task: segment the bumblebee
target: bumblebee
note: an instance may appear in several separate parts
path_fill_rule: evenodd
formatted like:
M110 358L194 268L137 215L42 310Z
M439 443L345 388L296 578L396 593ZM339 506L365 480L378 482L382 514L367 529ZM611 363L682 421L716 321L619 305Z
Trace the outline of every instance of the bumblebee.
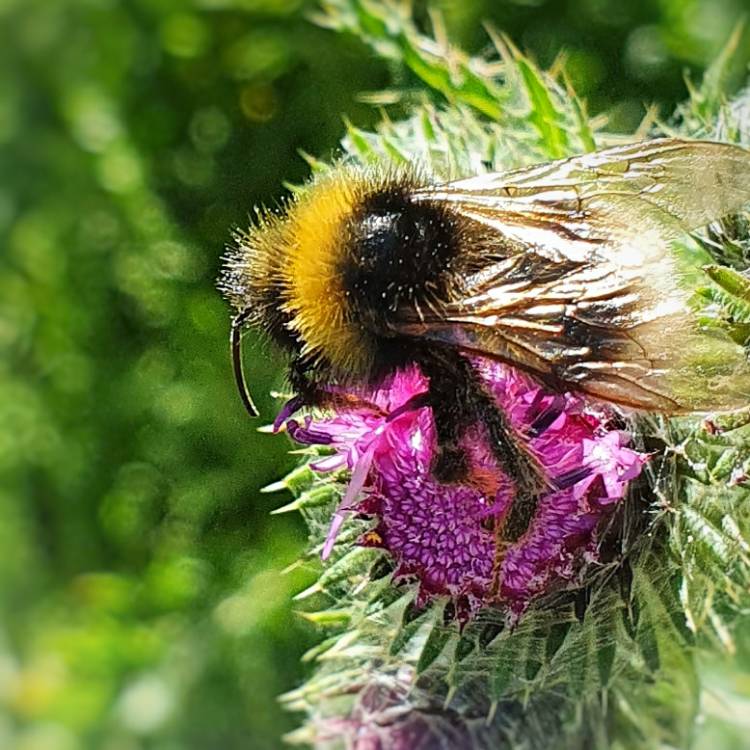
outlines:
M520 494L532 498L548 488L535 460L484 387L471 361L476 356L498 360L527 372L550 390L579 392L626 408L671 414L729 410L750 404L750 372L745 349L695 303L695 287L710 283L701 268L712 259L690 233L750 203L750 151L737 146L705 141L662 139L621 146L537 166L436 184L409 170L371 170L342 165L319 178L278 213L261 213L254 228L240 234L227 259L220 285L237 312L232 328L232 350L240 392L251 415L257 413L245 385L240 354L241 332L248 325L261 330L289 354L289 378L299 405L327 405L349 389L376 388L401 368L416 364L430 382L423 403L433 408L438 445L433 474L444 482L464 481L469 470L462 443L467 427L482 423L498 462L517 484Z

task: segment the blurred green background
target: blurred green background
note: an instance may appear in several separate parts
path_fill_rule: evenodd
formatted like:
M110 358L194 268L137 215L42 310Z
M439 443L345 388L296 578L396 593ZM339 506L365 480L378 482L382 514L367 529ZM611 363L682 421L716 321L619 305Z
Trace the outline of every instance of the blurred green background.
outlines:
M276 706L275 696L301 680L300 656L317 635L293 609L290 598L310 580L300 567L282 575L304 547L304 529L295 517L267 515L280 498L257 493L290 465L285 438L259 435L236 397L227 355L228 311L213 287L222 251L233 227L246 224L253 205L280 197L284 181L301 181L308 170L298 151L329 157L344 129L342 115L364 127L380 116L358 96L386 86L415 84L398 71L389 70L359 43L317 28L305 19L314 4L292 0L0 0L0 624L0 747L28 750L230 748L276 748L295 721ZM546 66L565 48L569 73L594 112L610 112L612 128L634 129L652 101L666 114L684 94L683 71L699 72L715 55L748 5L742 0L444 0L428 6L443 11L451 38L475 52L488 46L480 21L487 18ZM260 348L253 353L252 378L264 417L274 413L268 391L280 382L280 362ZM416 2L415 17L427 24L430 8Z

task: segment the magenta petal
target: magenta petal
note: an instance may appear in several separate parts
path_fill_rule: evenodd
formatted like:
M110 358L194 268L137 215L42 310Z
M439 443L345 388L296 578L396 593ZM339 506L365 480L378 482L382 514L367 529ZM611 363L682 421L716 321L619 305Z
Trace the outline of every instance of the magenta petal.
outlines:
M323 547L321 556L324 561L330 556L337 535L345 518L344 513L352 508L357 497L364 486L371 467L375 451L377 439L376 437L361 457L355 467L344 497L336 510Z
M421 601L448 594L465 619L487 600L491 587L496 554L491 518L502 518L515 500L515 486L493 457L483 425L471 426L464 443L471 468L471 483L445 485L436 481L430 472L436 450L435 423L425 395L429 383L414 367L395 376L362 396L378 408L348 409L318 419L292 423L290 433L306 441L329 445L336 454L311 462L312 469L322 472L348 467L352 470L351 482L335 512L321 554L328 559L347 512L359 511L377 518L377 545L389 552L399 573L397 583L417 582ZM630 434L612 428L614 411L605 405L589 403L578 395L548 393L528 376L499 363L473 360L487 389L539 461L553 488L541 499L527 531L507 548L501 566L500 592L511 616L518 618L532 600L553 586L577 583L583 564L597 560L597 528L600 520L625 496L629 483L639 475L648 457L630 448Z
M345 457L344 457L339 454L335 454L318 460L310 462L310 468L319 473L328 473L343 468L347 465Z
M273 431L278 432L283 424L304 405L303 399L298 396L294 396L286 402L275 419L273 425Z

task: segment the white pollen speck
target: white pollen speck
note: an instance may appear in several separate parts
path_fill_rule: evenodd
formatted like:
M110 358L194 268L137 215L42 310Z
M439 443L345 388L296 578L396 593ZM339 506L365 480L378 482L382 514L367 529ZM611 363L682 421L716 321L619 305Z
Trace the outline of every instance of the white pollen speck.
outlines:
M611 459L611 452L604 446L600 445L596 445L592 451L591 456L594 460L596 462L604 463Z

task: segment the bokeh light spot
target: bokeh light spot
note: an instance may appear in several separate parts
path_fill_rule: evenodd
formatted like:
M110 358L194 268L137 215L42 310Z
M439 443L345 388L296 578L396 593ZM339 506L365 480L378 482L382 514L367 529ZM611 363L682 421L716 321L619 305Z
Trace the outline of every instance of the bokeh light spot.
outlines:
M217 107L208 107L195 112L190 121L189 131L192 142L197 150L206 153L214 153L226 145L231 132L231 127L228 119L222 110Z
M117 715L124 726L137 734L149 734L155 731L165 723L172 713L175 703L175 699L172 691L162 678L155 674L148 674L139 678L126 687L117 705Z
M252 629L266 618L282 605L286 594L286 586L280 585L279 575L278 571L265 570L258 573L252 577L245 589L223 600L216 608L213 616L225 631L235 636L240 636Z
M668 61L668 51L664 42L661 30L652 24L635 28L628 37L625 52L625 61L633 75L643 78L649 78L657 75Z
M255 84L243 87L240 93L240 107L242 112L248 120L255 122L266 122L272 119L276 113L279 105L277 97L273 86L266 84Z
M114 193L127 193L133 191L141 186L143 178L141 164L135 151L123 144L115 144L104 152L99 161L98 168L100 182L104 188Z
M210 43L210 32L206 24L196 15L181 13L177 13L166 18L161 28L161 38L164 49L174 56L184 58L194 58L206 51Z
M101 90L89 85L80 85L71 88L68 92L63 104L64 109L70 124L73 136L83 149L93 152L101 152L122 135L122 127L112 102Z
M241 80L261 79L265 81L272 81L286 71L291 63L292 57L290 46L290 39L285 35L269 28L262 28L248 34L230 46L224 54L224 63L230 74L235 78Z

